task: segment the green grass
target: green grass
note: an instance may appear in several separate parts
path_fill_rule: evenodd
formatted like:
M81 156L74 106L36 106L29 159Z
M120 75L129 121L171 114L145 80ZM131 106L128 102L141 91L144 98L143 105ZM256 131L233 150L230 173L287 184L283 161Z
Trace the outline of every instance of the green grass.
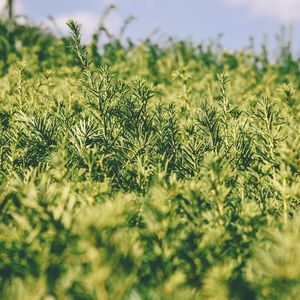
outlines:
M70 37L59 39L32 26L15 25L14 32L8 32L6 22L1 22L0 66L0 299L99 299L103 300L186 299L250 299L295 300L300 292L300 81L300 59L292 56L290 41L280 44L274 61L270 63L265 44L259 54L250 48L235 52L226 51L217 43L195 45L189 42L170 41L162 46L150 40L126 44L119 39L112 39L98 52L97 46L103 30L98 31L89 44L84 47L80 40L80 29L76 22L69 21Z

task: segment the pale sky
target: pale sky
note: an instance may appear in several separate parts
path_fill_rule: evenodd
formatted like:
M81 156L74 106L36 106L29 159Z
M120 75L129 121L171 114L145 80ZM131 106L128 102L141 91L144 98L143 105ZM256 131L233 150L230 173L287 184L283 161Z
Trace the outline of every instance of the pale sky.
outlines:
M276 35L279 31L281 25L293 25L294 44L296 49L300 51L300 0L117 0L113 1L109 0L16 0L18 13L26 15L37 23L46 21L49 15L53 17L63 33L67 32L65 22L71 18L81 22L85 41L89 37L98 24L102 12L107 5L113 3L118 7L108 18L107 25L113 33L118 33L125 19L131 14L137 18L127 30L126 35L135 40L145 39L154 29L159 28L161 32L156 36L171 36L180 39L192 38L196 42L216 37L220 33L224 34L222 41L225 48L237 49L247 46L250 36L254 37L257 44L260 44L264 34L268 34L271 47L274 46ZM4 5L5 0L0 0L0 7Z

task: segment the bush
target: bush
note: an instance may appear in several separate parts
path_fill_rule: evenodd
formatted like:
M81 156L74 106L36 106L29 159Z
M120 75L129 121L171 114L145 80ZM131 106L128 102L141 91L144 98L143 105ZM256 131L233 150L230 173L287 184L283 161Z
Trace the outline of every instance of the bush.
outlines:
M79 25L69 20L70 38L59 39L30 27L18 28L12 43L3 42L8 48L1 48L3 60L0 83L0 247L0 299L295 299L299 293L300 272L299 247L300 162L299 147L300 93L299 60L287 55L287 47L276 62L270 63L264 52L257 54L247 49L234 53L208 46L172 41L164 48L148 40L136 45L126 45L119 40L112 40L99 52L96 47L97 35L87 47L81 44ZM13 47L19 39L23 44L18 50ZM36 39L29 40L34 30ZM4 22L0 29L6 31ZM67 43L72 49L65 50Z

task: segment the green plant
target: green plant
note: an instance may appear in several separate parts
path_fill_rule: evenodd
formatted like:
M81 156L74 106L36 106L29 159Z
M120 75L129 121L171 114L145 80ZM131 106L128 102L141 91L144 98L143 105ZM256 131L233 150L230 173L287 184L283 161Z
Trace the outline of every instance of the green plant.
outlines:
M163 47L150 38L138 44L124 41L125 30L132 19L126 20L119 37L110 36L103 20L114 7L110 6L104 13L98 29L87 46L82 45L80 27L74 20L68 22L71 37L59 39L32 26L15 24L14 40L9 44L8 23L1 21L0 114L0 299L220 299L296 299L299 293L299 247L300 167L299 60L291 55L289 46L282 43L276 63L270 63L265 45L259 55L249 48L232 54L222 49L219 40L199 45L171 40ZM110 38L99 50L100 37L104 31Z

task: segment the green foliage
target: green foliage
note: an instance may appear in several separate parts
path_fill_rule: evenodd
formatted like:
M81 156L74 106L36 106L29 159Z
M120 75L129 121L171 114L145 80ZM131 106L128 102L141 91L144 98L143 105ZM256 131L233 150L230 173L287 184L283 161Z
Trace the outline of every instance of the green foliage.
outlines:
M12 40L5 22L1 21L0 54L1 58L0 103L0 299L215 299L298 299L300 277L299 245L300 169L300 92L299 59L294 59L290 52L290 44L281 44L280 55L274 63L269 62L265 44L261 55L247 49L234 53L223 50L218 41L199 45L171 40L164 47L148 39L138 44L124 42L122 38L132 18L126 20L118 38L111 35L104 26L104 19L114 7L108 7L90 43L86 46L81 43L80 25L70 19L68 23L70 38L59 39L32 26L15 25ZM104 32L110 39L98 50L100 38Z

